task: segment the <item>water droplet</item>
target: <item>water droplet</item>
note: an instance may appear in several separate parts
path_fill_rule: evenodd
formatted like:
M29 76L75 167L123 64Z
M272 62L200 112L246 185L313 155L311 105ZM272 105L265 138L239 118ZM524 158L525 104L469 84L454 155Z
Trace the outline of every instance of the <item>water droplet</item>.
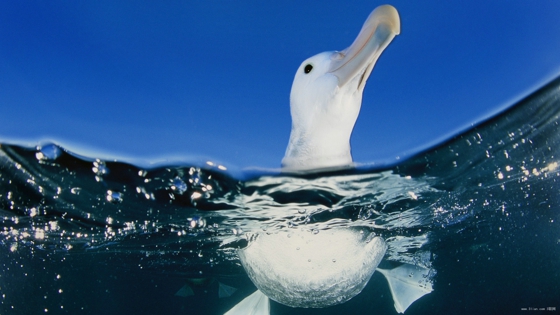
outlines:
M306 209L302 208L303 209L298 209L298 213L303 214L307 213L306 212Z
M311 259L308 259L308 262L311 262Z
M332 262L335 263L336 261L336 259L332 259Z
M318 234L319 232L319 230L317 229L312 229L312 233L314 234Z

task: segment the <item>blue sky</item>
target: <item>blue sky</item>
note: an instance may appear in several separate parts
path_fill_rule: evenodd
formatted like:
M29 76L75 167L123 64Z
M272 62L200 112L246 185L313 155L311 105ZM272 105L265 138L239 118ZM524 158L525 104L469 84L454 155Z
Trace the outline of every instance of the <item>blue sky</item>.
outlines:
M289 93L295 71L304 59L323 51L344 49L352 43L369 13L383 1L309 1L279 2L249 1L2 1L0 9L0 141L30 145L50 140L88 157L114 157L130 161L166 162L206 157L237 167L279 167L290 133ZM401 16L401 32L380 58L366 86L362 108L352 139L353 157L358 162L390 161L405 153L434 144L513 103L521 97L560 74L560 2L556 0L525 1L470 1L463 4L440 1L392 1Z

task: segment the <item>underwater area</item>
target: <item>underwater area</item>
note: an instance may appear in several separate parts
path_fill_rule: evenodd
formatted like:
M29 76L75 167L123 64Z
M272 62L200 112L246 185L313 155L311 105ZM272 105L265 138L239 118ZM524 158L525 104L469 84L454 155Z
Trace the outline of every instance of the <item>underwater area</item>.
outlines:
M366 166L318 173L288 174L275 171L247 171L240 174L229 172L228 166L205 161L195 165L160 165L148 167L81 156L52 143L31 148L10 144L0 145L0 252L0 314L223 314L256 290L239 261L237 250L246 246L251 235L298 229L320 234L339 227L368 227L385 240L388 248L380 267L389 267L405 263L429 268L434 291L410 305L404 314L554 314L560 311L560 77L504 112L426 151L392 165ZM348 302L326 308L293 308L271 301L270 314L396 314L386 280L376 271L362 292Z

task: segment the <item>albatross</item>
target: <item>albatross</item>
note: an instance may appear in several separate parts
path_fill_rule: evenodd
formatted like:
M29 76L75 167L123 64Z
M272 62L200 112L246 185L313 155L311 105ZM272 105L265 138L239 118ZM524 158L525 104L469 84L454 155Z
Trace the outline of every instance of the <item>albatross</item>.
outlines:
M303 228L282 230L251 235L247 246L237 251L242 265L258 290L233 307L225 314L232 315L269 314L269 298L290 307L320 308L346 302L361 292L376 269L386 277L393 298L395 309L401 314L416 300L433 290L428 268L404 264L390 270L377 269L387 250L387 243L369 227L337 227L320 231ZM396 35L400 34L400 20L397 10L388 4L377 8L370 14L353 44L345 50L321 53L304 61L297 70L293 83L290 98L292 125L290 139L282 164L283 170L289 172L305 172L350 166L352 162L349 140L361 106L363 90L375 64L381 54Z

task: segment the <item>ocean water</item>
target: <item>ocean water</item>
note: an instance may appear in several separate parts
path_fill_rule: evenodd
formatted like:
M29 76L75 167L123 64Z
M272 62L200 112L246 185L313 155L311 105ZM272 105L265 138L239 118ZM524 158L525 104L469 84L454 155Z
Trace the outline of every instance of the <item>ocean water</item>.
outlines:
M283 229L306 229L317 233L338 226L368 226L387 241L388 249L381 266L388 267L408 263L429 268L434 291L412 304L405 314L560 314L560 83L558 78L506 111L435 147L396 164L377 167L365 166L335 171L309 174L287 174L253 171L233 174L225 166L206 161L195 165L160 165L146 168L117 161L106 161L78 155L54 144L31 148L10 144L0 145L0 314L222 314L256 290L237 259L236 250L247 245L247 236L257 233L271 233ZM291 308L271 301L271 314L396 314L387 281L376 272L362 292L347 303L323 309Z

